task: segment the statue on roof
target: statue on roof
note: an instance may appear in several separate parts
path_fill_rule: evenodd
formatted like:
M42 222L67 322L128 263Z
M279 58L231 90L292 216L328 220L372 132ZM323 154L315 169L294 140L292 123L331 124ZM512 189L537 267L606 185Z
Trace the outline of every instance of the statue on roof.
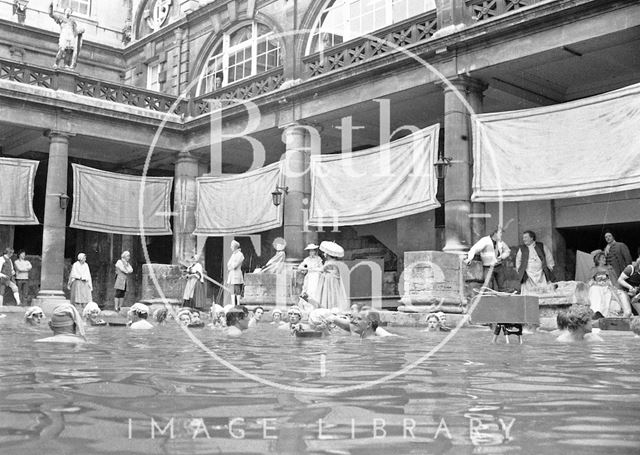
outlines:
M58 43L59 47L56 57L54 68L58 68L60 60L64 60L65 67L71 69L75 68L77 60L77 56L82 44L82 36L84 32L83 28L78 26L77 22L71 17L72 9L66 8L63 15L54 13L54 6L52 1L49 7L49 16L55 20L60 27L60 34Z

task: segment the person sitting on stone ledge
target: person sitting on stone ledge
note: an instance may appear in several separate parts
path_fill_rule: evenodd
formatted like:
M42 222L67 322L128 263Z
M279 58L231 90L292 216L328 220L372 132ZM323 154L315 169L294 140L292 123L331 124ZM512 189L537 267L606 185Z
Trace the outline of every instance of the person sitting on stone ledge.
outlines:
M49 326L54 334L53 336L37 340L35 342L82 343L86 343L86 339L82 319L77 309L72 305L67 303L56 306L49 322Z

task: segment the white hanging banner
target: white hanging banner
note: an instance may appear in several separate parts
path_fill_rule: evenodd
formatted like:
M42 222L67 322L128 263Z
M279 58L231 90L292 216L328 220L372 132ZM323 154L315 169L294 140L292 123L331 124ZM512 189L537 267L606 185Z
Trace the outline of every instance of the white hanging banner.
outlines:
M259 169L241 174L206 177L197 178L197 193L196 226L195 235L213 236L236 235L246 235L260 232L282 226L282 204L277 207L272 204L272 193L277 185L283 187L281 163L277 162Z
M580 100L556 105L510 112L474 115L472 119L474 144L473 200L482 202L535 200L578 197L622 191L640 188L640 83L619 90Z
M311 157L311 182L312 192L309 225L316 226L355 225L374 223L406 216L434 209L440 206L436 198L437 184L434 165L437 158L439 128L439 123L431 126L383 146L347 154L317 155Z
M73 205L70 227L81 229L118 234L141 235L141 222L146 236L170 235L172 233L170 225L171 207L170 201L173 177L144 177L142 211L140 215L140 194L143 177L103 171L72 163L74 180Z
M29 225L40 224L33 210L33 199L35 175L39 162L33 160L10 158L0 158L0 224L9 225Z

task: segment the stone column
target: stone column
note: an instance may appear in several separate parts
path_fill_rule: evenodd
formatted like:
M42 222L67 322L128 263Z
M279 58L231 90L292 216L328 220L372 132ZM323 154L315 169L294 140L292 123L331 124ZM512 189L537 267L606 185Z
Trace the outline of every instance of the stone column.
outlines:
M318 244L318 233L317 228L308 226L308 222L310 213L311 199L311 187L310 168L311 152L309 153L305 153L305 169L309 170L303 179L304 187L303 209L304 223L303 229L304 235L304 242L305 246L310 243ZM312 141L311 134L307 134L305 137L305 146L310 152L312 149ZM315 126L316 131L318 131L319 126ZM314 153L320 153L320 150Z
M73 134L51 130L48 134L50 139L49 158L48 165L43 233L41 279L40 291L37 297L38 302L46 312L50 312L54 306L64 300L63 283L66 224L66 208L61 208L61 199L58 195L66 195L67 187L68 145L69 139ZM69 200L63 199L65 205Z
M193 233L195 229L195 219L197 190L196 185L196 179L199 174L199 166L198 161L192 154L187 151L182 151L179 155L175 165L174 201L173 250L173 255L172 264L178 264L184 260L189 258L196 252L197 246L197 240Z
M310 173L306 171L306 155L309 151L306 146L308 133L306 126L297 123L286 126L284 134L286 147L285 184L288 188L288 193L283 197L284 213L284 237L287 242L286 254L289 261L301 261L304 257L305 237L304 233L305 227L305 216L303 199L305 198L305 180L310 179Z
M485 87L478 81L467 77L460 77L454 80L450 80L453 86L444 85L444 103L445 107L444 118L445 139L444 156L452 159L445 180L445 243L444 251L461 252L469 249L472 243L471 192L472 156L471 143L470 113L464 100L472 106L479 104L478 99ZM470 98L475 101L469 103Z
M482 237L488 234L487 229L487 217L485 203L481 202L471 202L471 208L472 218L471 222L472 226L472 245ZM476 83L469 86L467 92L467 100L474 113L478 114L483 112L483 92L488 86ZM473 172L472 130L470 121L468 126L469 134L469 155L471 158L471 169ZM497 220L489 221L489 227L494 227L500 222ZM473 175L471 175L471 184Z

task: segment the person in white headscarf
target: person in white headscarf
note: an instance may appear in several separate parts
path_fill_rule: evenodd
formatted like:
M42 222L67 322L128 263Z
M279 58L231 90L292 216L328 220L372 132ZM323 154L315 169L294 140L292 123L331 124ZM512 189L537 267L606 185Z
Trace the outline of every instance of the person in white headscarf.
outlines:
M318 285L318 303L320 308L339 308L341 311L348 312L350 308L349 300L347 296L345 288L341 278L340 269L341 262L337 259L344 257L344 249L333 241L323 241L319 248L325 255L325 261Z
M92 301L87 304L84 308L82 312L83 317L90 325L95 326L103 326L107 324L105 321L99 318L101 311L97 303Z
M125 251L121 254L121 258L115 263L116 275L116 279L114 285L115 292L114 297L114 309L117 313L123 305L128 282L128 277L132 275L133 269L130 263L130 251Z
M83 321L76 307L68 303L64 303L55 308L49 322L49 326L55 335L47 338L36 340L36 342L50 342L73 343L84 343L86 340Z
M231 285L231 300L234 305L240 305L240 300L244 294L244 282L242 270L242 265L244 261L244 256L241 250L239 242L233 240L230 246L232 253L227 264L228 275L227 284Z
M40 325L45 316L43 310L38 306L31 306L26 310L25 315L25 322L30 325L34 326L36 325Z
M192 308L203 309L206 304L206 291L204 283L204 270L201 263L199 261L199 255L194 255L191 259L190 264L187 268L184 276L187 280L183 294L183 306Z
M150 323L147 320L149 314L149 310L147 306L141 303L136 303L131 306L128 312L128 316L131 318L132 322L129 327L132 329L143 330L152 329L154 326Z
M86 261L86 255L83 253L78 253L77 260L73 265L68 280L68 287L71 291L70 298L70 302L75 305L78 304L86 304L92 301L92 279L89 267Z
M323 263L322 259L318 254L318 245L311 243L304 249L309 252L307 256L298 267L298 270L305 273L302 289L301 298L310 302L319 302L319 287L318 285L323 267Z

